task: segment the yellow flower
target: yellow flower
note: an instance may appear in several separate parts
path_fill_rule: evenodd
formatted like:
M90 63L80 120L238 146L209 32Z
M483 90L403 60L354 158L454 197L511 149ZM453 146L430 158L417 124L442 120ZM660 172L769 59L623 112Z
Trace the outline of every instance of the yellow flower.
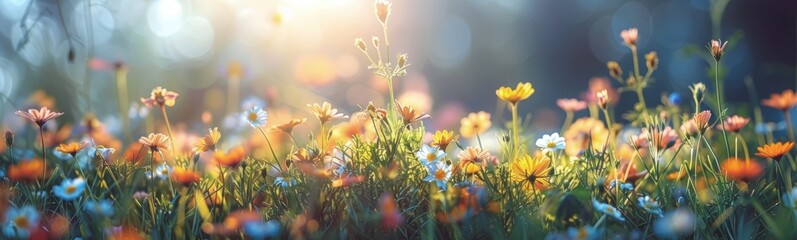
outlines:
M461 124L460 133L463 137L470 138L482 133L489 129L491 126L490 114L482 111L477 113L471 113L466 117L461 120Z
M55 149L58 151L62 153L72 155L73 157L81 150L85 147L85 144L83 143L71 142L73 143L65 144L61 144Z
M549 159L537 160L527 154L511 163L510 170L511 170L510 175L511 179L521 184L521 186L526 190L545 190L550 186L550 182L548 179L551 168Z
M320 121L322 125L327 122L339 118L346 118L349 116L339 113L337 109L332 108L331 104L327 102L323 102L321 105L317 104L307 105Z
M609 131L602 122L593 118L583 118L576 120L563 134L564 139L565 137L567 143L564 151L570 156L576 156L581 152L589 148L601 150L603 148L608 138Z
M400 103L396 100L396 107L402 118L405 124L410 124L423 119L432 117L430 115L425 113L421 113L417 111L411 106L405 106Z
M520 101L526 99L532 95L535 91L535 90L530 83L518 83L517 87L514 89L507 87L501 87L495 91L498 98L511 104L516 105Z
M169 91L166 89L159 86L152 90L150 98L141 98L141 102L147 106L150 107L157 105L162 107L165 105L170 107L175 105L175 101L179 94L175 92Z
M454 131L444 130L439 130L434 133L433 138L433 142L432 140L431 146L435 146L440 148L438 149L445 151L450 143L457 140L459 136L458 135L454 135Z
M216 149L216 144L217 144L219 140L221 135L217 128L211 128L213 129L208 129L209 133L202 138L197 141L194 145L195 146L194 151L197 152L202 152L211 151Z
M272 130L276 130L286 132L284 133L290 134L294 128L295 127L303 123L307 120L306 118L303 118L299 119L293 119L286 123L285 123L278 125L272 126Z

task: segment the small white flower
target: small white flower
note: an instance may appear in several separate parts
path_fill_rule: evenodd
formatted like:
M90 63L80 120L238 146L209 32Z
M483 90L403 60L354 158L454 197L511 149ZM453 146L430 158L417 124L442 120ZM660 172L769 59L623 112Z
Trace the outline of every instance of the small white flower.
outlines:
M599 202L595 199L592 200L592 201L594 209L602 213L610 216L613 217L619 221L625 221L625 219L622 214L621 212L611 205Z
M543 137L536 140L536 145L541 148L546 152L550 151L561 150L565 149L566 144L565 139L566 138L560 137L558 133L554 133L550 135L547 134L543 135Z
M451 170L451 166L441 161L433 164L426 165L429 175L423 181L433 182L443 191L447 190L447 181L451 178L452 174Z
M420 150L416 152L416 156L421 162L425 166L436 164L439 160L446 156L446 153L437 147L433 147L428 145L423 145Z
M645 197L639 197L638 200L638 205L647 211L652 214L658 215L659 217L663 216L661 208L658 202L648 196L643 196Z

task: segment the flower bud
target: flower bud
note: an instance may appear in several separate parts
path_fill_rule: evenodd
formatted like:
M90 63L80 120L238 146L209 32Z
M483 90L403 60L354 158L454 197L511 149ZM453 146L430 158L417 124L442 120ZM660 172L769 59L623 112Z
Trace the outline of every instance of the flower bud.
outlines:
M698 103L703 101L704 97L704 93L706 89L706 86L702 83L697 83L692 86L689 87L693 95L693 99Z
M607 108L608 100L609 102L608 92L606 89L600 90L602 91L597 92L598 103L599 105L602 109L606 109Z
M407 59L407 54L400 54L398 57L397 63L397 67L400 69L406 67Z
M609 61L607 64L607 68L608 66L610 76L614 77L615 78L621 78L623 72L619 64L615 61Z
M375 36L373 37L372 38L372 43L374 47L378 49L379 47L379 38Z
M367 46L363 39L362 38L358 38L356 39L355 40L355 46L359 49L364 52L367 50Z
M375 2L375 13L378 19L383 25L387 24L387 21L389 16L391 12L391 3L387 1L383 0L378 0L380 1Z
M645 55L646 63L648 70L654 70L657 68L659 61L657 54L655 51L652 51Z
M9 129L5 133L5 140L6 144L9 148L12 147L14 141L15 135L13 131Z
M709 48L711 54L716 61L719 61L724 53L725 48L728 42L726 40L724 43L720 44L720 40L711 40Z

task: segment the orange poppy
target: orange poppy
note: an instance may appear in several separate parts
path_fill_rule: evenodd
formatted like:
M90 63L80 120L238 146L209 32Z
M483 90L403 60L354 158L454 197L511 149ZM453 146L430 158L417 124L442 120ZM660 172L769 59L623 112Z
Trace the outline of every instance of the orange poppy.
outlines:
M14 181L31 182L44 178L45 174L44 169L44 161L40 159L32 159L34 160L20 162L14 165L9 166L8 171L8 178Z
M790 152L793 148L795 144L794 142L780 142L776 143L770 143L763 146L757 148L758 152L754 155L765 158L770 158L774 160L778 161L786 154Z
M763 172L763 168L760 163L754 160L734 158L730 158L721 164L721 169L726 175L728 177L735 180L747 182L759 176Z
M781 110L782 111L787 111L795 105L797 105L797 96L793 90L788 89L779 94L775 93L771 94L770 98L761 101L762 105Z
M185 186L189 186L193 183L197 183L199 182L201 177L200 174L192 170L183 168L181 167L175 167L173 170L173 174L172 176L175 181Z
M228 167L237 167L241 163L245 156L245 152L242 146L231 148L226 155L220 151L214 152L214 158L220 165Z

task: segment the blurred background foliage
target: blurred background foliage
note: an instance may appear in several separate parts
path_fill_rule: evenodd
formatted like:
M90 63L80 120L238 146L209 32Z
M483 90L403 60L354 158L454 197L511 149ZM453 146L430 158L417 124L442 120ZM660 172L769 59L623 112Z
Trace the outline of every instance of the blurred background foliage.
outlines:
M0 91L6 98L0 112L9 128L21 129L21 120L11 112L48 101L67 114L59 121L75 122L92 112L119 137L123 118L136 119L138 98L148 96L151 89L159 85L181 94L177 104L169 116L195 132L203 126L226 125L233 113L250 104L282 107L284 115L310 116L303 106L308 103L329 101L349 114L372 101L381 106L387 98L387 83L372 76L352 40L357 37L368 39L380 29L373 19L371 0L229 0L207 1L166 0L144 1L108 0L4 0L0 10L0 54ZM556 129L564 116L553 104L557 98L580 98L593 77L608 77L606 61L615 60L628 67L632 56L619 37L620 30L636 26L640 33L639 52L657 51L661 64L646 95L653 104L670 90L686 95L692 82L710 82L710 64L705 46L712 37L732 40L722 63L726 97L736 107L796 85L797 1L672 0L668 1L575 0L571 1L530 0L403 0L394 2L390 28L392 50L408 53L412 64L406 77L396 80L397 99L433 115L427 129L454 129L467 112L498 109L493 88L530 80L538 91L519 111L534 115L536 129ZM127 70L126 99L133 103L127 116L119 114L116 68ZM633 93L623 93L618 112L630 110L634 98ZM766 121L779 121L780 113L765 109ZM743 79L753 79L756 96L751 97Z

